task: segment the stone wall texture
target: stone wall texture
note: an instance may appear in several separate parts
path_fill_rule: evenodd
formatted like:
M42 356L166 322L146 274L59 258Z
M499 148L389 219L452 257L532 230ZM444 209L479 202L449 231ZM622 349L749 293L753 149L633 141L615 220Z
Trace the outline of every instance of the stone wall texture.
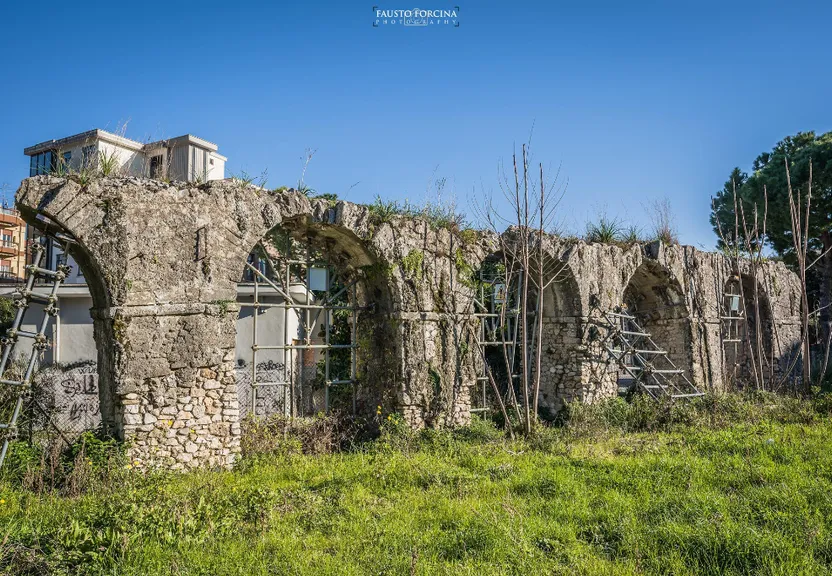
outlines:
M380 220L364 205L310 199L296 191L270 192L227 179L198 186L131 178L100 179L83 186L72 180L43 176L25 179L15 197L25 220L48 232L69 232L77 241L70 251L85 273L93 299L101 420L110 431L130 441L131 457L146 466L173 468L231 465L239 452L240 410L235 373L236 288L249 252L276 225L325 247L343 270L360 276L359 359L358 409L370 414L378 405L400 412L411 426L451 426L467 423L480 357L475 346L476 319L472 314L471 272L496 251L494 235L435 229L421 219L392 216ZM558 280L544 294L542 409L553 413L572 400L587 402L616 394L617 367L600 359L588 334L588 320L601 309L627 303L645 322L697 386L720 390L725 384L722 314L723 293L734 274L726 257L684 246L638 245L627 248L551 238L546 238L546 255L558 264ZM799 283L781 262L768 262L749 283L757 283L770 325L767 352L774 372L781 375L799 336Z

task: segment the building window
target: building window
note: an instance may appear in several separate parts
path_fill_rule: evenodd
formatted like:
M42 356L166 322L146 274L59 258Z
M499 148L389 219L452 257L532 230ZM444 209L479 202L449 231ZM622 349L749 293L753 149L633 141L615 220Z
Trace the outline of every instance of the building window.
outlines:
M163 176L162 170L163 164L163 155L158 155L151 157L150 162L150 178L157 179L161 179Z
M36 154L30 157L30 176L44 175L52 172L55 168L55 153L51 150Z
M89 145L82 148L82 162L84 168L88 168L93 166L96 158L96 145Z
M70 167L70 165L72 157L72 153L71 151L67 151L62 154L62 161L64 169L68 170Z

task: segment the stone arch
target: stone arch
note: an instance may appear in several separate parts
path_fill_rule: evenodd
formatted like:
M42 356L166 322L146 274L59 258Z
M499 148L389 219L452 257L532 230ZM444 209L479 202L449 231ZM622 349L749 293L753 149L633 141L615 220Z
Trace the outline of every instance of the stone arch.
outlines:
M109 284L105 279L108 272L102 269L93 253L95 249L87 246L83 236L79 237L74 221L78 213L67 211L69 201L60 194L65 189L56 185L41 198L35 210L31 205L16 203L22 216L27 222L41 233L61 242L62 247L80 268L90 293L92 304L90 314L93 324L93 336L96 348L95 372L97 376L98 408L101 418L101 426L105 433L123 438L123 430L118 413L114 391L116 387L114 365L118 363L123 350L117 336L116 327L108 313L119 295L113 293ZM83 371L92 371L90 366ZM89 406L95 407L94 400Z
M692 332L691 317L682 285L670 269L653 259L644 259L631 275L623 294L623 302L630 314L634 315L642 329L651 334L652 339L660 349L666 350L669 358L677 368L684 370L690 378L693 363L691 352ZM620 379L625 377L619 373Z
M723 374L727 386L755 385L755 370L758 377L764 380L768 378L771 372L773 357L773 332L772 313L770 299L762 284L747 273L735 274L729 277L724 286L722 303L720 308L724 366ZM743 320L728 320L736 316Z
M471 269L474 297L471 310L475 322L471 329L476 333L476 372L478 380L471 391L471 406L473 410L487 412L493 410L497 405L494 391L487 376L489 370L500 393L504 398L510 396L508 389L511 384L508 364L520 362L517 350L511 351L518 339L516 328L516 315L508 312L517 305L516 281L509 280L503 252L494 250L497 246L488 246L486 251L477 258L476 269Z
M267 277L274 286L246 265L241 263L242 282L250 285L240 297L241 308L237 328L237 366L238 393L243 411L265 416L278 411L295 415L310 415L332 408L342 412L372 413L383 396L392 391L383 389L388 383L379 376L392 370L389 348L394 339L389 332L387 319L392 312L391 288L380 260L356 234L355 230L325 213L324 220L316 220L305 213L285 218L268 230L250 249L246 260ZM256 277L258 284L258 300L274 306L261 311L258 321L257 345L300 346L306 344L317 347L326 345L326 321L319 310L285 307L287 295L299 306L313 306L324 302L328 291L307 283L301 272L302 264L288 266L289 281L285 278L287 258L297 263L306 258L307 249L311 266L326 271L326 284L333 286L329 294L339 297L331 314L330 343L339 346L356 344L355 365L349 349L330 349L328 370L324 360L325 352L321 348L266 350L262 357L243 352L253 344L254 321L247 321L255 312L251 287ZM261 395L255 405L251 392L252 374L255 383L271 373L288 385L272 388L270 396ZM330 379L343 385L325 387L323 371L329 370ZM263 331L263 324L271 326L272 337ZM276 277L274 267L281 268L280 277ZM354 381L347 391L345 379ZM273 331L279 326L281 333Z

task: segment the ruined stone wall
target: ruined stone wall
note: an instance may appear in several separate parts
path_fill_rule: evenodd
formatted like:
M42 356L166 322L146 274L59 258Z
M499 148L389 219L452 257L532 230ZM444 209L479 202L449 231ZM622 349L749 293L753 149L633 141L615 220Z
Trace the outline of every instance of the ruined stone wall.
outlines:
M251 248L278 224L294 235L324 244L342 267L362 273L361 304L370 306L359 316L359 409L371 414L378 404L401 411L412 426L461 424L468 421L474 360L470 338L470 289L460 282L458 237L446 230L433 230L426 222L399 217L374 218L367 207L310 199L298 192L266 192L231 180L192 186L132 178L101 179L84 186L72 180L39 176L23 182L15 200L29 222L49 232L68 232L78 240L70 252L83 269L92 293L102 419L106 428L131 441L131 457L146 466L182 467L231 464L239 451L240 411L234 369L236 286Z
M68 232L78 240L70 252L83 268L92 293L102 421L112 432L131 440L131 456L147 467L230 466L239 450L240 406L235 368L236 287L249 252L264 235L278 225L294 236L325 247L341 269L361 276L359 295L358 409L370 415L378 404L401 413L413 427L465 424L470 419L471 393L481 360L473 335L478 323L473 315L474 273L483 261L494 254L497 244L493 235L434 228L421 219L373 213L367 206L311 199L294 191L263 191L229 179L197 186L130 178L101 179L83 186L71 180L42 176L24 180L15 200L26 221L50 232ZM551 416L567 402L590 402L617 394L618 370L590 338L590 319L631 299L636 312L641 311L660 345L665 346L698 387L719 390L724 386L721 314L722 293L733 271L724 256L680 246L636 245L629 248L547 238L545 250L560 278L544 295L541 407ZM799 333L799 284L782 263L766 262L757 275L773 318L771 356L780 373Z
M603 354L588 337L587 322L599 309L610 310L627 301L628 292L642 294L643 324L660 347L669 351L671 358L700 389L720 391L725 389L726 382L722 340L724 291L733 274L730 261L720 254L700 251L688 246L668 246L657 243L626 248L552 238L548 246L548 254L564 262L575 283L569 288L579 302L583 329L578 342L570 346L572 329L558 323L569 322L552 309L547 311L544 343L542 396L552 410L558 410L566 401L590 401L615 395L617 391L618 367L603 360ZM799 316L800 292L798 278L780 262L764 262L757 275L762 304L769 312L772 334L770 361L775 380L783 377L794 356L794 343L799 340L800 328ZM748 264L744 263L743 273L748 273ZM639 312L637 302L631 312Z

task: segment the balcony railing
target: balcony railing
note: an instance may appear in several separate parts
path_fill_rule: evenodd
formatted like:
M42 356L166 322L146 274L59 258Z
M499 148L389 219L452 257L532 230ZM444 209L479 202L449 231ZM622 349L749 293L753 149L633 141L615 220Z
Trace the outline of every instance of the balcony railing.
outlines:
M0 208L0 228L5 228L22 226L26 225L21 218L18 211L16 210L5 208Z
M0 240L0 253L8 254L10 253L17 254L19 250L18 243L13 240Z

